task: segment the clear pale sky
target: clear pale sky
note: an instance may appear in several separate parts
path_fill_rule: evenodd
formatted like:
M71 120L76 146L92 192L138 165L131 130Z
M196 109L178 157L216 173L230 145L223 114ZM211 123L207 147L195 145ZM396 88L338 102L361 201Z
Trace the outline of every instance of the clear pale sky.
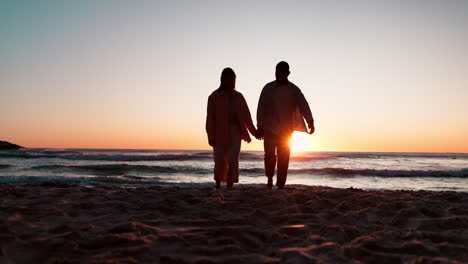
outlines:
M28 147L93 148L209 149L204 128L208 95L218 87L221 69L232 66L237 75L237 88L247 99L254 121L258 98L264 84L274 79L274 66L281 60L286 60L291 66L290 80L300 87L308 100L316 121L317 133L309 137L309 150L330 151L468 152L468 1L432 0L356 1L124 1L115 0L64 1L9 0L0 2L0 138ZM262 142L255 140L249 144L243 143L243 149L262 149Z

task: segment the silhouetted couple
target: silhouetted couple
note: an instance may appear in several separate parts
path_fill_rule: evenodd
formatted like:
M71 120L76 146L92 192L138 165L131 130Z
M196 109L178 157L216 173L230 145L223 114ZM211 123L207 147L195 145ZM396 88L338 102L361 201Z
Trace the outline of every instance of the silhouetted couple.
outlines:
M242 139L250 143L249 131L255 138L264 140L265 162L265 174L268 178L267 187L271 189L273 185L273 177L277 165L277 177L276 186L280 189L285 187L290 154L290 140L294 130L308 132L303 119L307 121L310 134L314 133L314 121L308 104L300 89L287 79L290 73L288 63L281 61L276 66L276 80L265 85L261 93L257 110L257 130L253 124L248 106L242 94L235 90L236 75L231 68L226 68L222 71L220 87L209 96L208 103L206 126L208 137L209 145L213 147L215 164L214 171L214 178L216 182L216 188L220 188L222 182L227 182L227 188L231 187L239 180L239 158Z

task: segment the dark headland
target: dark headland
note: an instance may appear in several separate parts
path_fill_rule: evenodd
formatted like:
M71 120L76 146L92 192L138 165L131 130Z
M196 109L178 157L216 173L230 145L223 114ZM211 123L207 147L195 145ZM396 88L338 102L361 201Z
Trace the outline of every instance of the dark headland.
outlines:
M1 141L0 139L0 150L17 150L22 148L24 147L15 144L4 141Z

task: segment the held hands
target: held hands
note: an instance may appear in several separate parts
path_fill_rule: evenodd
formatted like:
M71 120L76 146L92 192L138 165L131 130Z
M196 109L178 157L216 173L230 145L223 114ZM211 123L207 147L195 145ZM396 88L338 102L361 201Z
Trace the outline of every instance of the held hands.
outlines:
M209 139L209 145L213 147L214 147L216 142L215 141L214 139Z
M256 132L255 138L258 140L262 140L264 137L264 132L263 127L260 126L260 128L259 126Z

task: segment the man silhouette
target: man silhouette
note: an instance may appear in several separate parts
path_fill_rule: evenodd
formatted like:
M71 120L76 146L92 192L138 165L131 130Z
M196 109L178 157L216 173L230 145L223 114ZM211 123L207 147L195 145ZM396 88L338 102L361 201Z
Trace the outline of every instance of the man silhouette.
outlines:
M279 189L283 189L286 182L290 153L290 142L291 136L294 130L308 132L303 119L306 119L311 135L315 132L314 124L314 120L308 104L304 96L298 87L287 79L290 73L288 62L282 61L276 65L276 80L265 85L261 93L257 110L257 139L264 139L265 163L265 173L268 179L267 187L271 189L273 184L273 177L275 173L276 162L277 164L277 180L276 185Z

